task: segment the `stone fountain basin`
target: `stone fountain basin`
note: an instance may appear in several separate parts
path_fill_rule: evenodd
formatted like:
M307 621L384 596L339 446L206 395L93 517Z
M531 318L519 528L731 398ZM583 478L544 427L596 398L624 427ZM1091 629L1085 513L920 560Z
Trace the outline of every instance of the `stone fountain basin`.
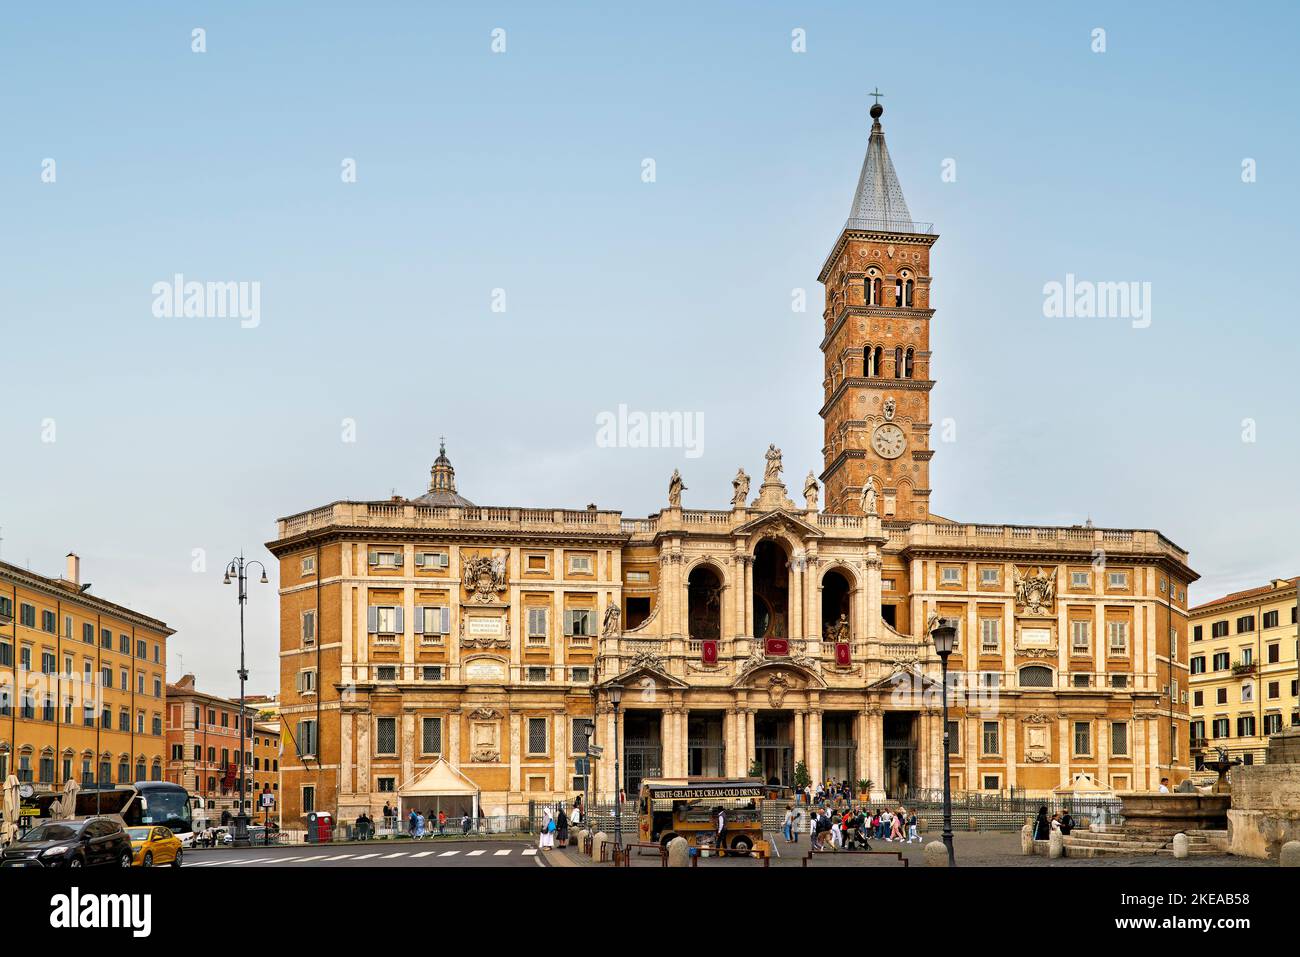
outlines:
M1118 795L1122 802L1122 813L1126 829L1170 833L1189 830L1221 830L1227 828L1227 814L1232 798L1227 794L1171 793L1147 792L1123 792Z

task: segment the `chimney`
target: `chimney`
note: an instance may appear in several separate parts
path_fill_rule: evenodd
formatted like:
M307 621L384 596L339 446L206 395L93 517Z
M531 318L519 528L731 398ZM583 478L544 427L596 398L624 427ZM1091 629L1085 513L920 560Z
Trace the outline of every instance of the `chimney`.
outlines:
M79 587L81 583L80 578L80 559L78 554L69 552L66 557L66 568L65 579L75 585Z

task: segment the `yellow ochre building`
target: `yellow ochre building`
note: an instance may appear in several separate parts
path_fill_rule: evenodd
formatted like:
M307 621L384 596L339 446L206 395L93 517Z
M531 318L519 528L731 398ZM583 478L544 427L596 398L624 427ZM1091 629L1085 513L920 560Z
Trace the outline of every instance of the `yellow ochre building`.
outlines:
M665 508L644 518L611 510L477 505L460 495L445 448L434 463L428 491L418 497L329 503L281 519L269 548L280 563L283 821L292 828L313 808L350 819L389 805L520 814L531 800L572 799L587 782L602 801L615 794L613 684L623 688L617 724L622 786L630 795L647 775L760 773L788 785L801 761L815 779L869 780L874 797L917 798L942 788L942 701L929 627L935 615L958 619L950 779L956 791L1044 795L1085 781L1099 789L1150 789L1188 776L1187 587L1197 577L1184 550L1156 530L971 524L931 513L931 253L937 234L910 216L874 105L872 128L852 208L823 265L823 460L787 490L784 457L774 443L713 496L714 508L685 508L682 477L673 475ZM589 783L578 773L589 721L604 752Z

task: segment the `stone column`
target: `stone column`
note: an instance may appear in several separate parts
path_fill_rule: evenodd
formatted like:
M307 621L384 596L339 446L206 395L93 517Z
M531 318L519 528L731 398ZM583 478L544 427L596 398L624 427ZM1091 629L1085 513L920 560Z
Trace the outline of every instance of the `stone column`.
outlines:
M745 774L754 760L756 753L755 720L755 711L751 708L746 708L745 715L745 747L744 764L740 774Z
M356 721L356 712L342 712L340 726L340 755L339 786L341 791L345 794L351 793L357 790L356 783L354 778L355 764L353 757L353 744ZM292 746L292 742L286 741L286 745ZM97 755L96 761L100 760Z
M521 719L519 713L512 711L509 717L509 733L508 746L510 751L509 766L509 787L512 792L518 792L522 791L521 782L521 765L520 761L521 747L521 740L520 729Z
M809 712L808 748L810 753L809 758L809 768L811 776L814 782L822 781L824 773L823 762L822 723L823 710L819 708L812 708Z
M871 706L866 713L866 722L868 730L869 770L867 777L873 781L873 795L884 795L883 713L878 706Z
M753 597L753 562L751 556L745 556L744 573L745 588L744 615L745 626L743 632L745 636L754 637Z
M801 553L795 555L790 562L790 577L788 593L789 637L793 639L800 639L805 637L804 619L805 615L805 601L804 586L805 574L804 570L806 559Z
M807 716L806 710L798 709L793 712L794 740L794 759L796 766L800 760L806 761L806 751L805 724Z
M552 721L553 757L553 768L552 791L561 796L568 792L570 783L568 775L569 755L571 741L568 735L569 730L564 709L560 708L553 715Z
M733 615L735 637L748 635L746 628L747 614L746 609L750 604L748 574L749 560L747 554L734 554L732 582L729 592L734 604Z
M1009 713L1007 717L1006 742L1006 760L1007 764L1005 779L1008 789L1017 787L1018 753L1017 735L1018 731L1018 717L1013 713Z
M875 781L872 775L870 765L870 757L871 751L869 745L870 726L868 714L864 711L855 716L856 766L856 777L869 779ZM855 790L857 786L856 779L853 783Z
M724 756L724 773L729 777L739 776L736 767L737 758L741 748L738 731L738 712L733 705L724 714L724 725L723 729L725 749Z
M409 711L402 714L400 720L399 744L400 752L400 783L406 783L412 779L414 768L414 756L416 752L416 738L415 731L416 717L414 713Z

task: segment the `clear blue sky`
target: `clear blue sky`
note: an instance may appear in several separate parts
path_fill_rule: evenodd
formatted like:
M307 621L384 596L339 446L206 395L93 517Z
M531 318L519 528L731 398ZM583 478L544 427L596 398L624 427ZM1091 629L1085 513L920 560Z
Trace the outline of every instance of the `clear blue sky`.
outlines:
M781 444L792 484L821 462L820 266L847 214L869 130L867 91L881 88L889 148L915 219L936 222L933 420L956 419L958 441L939 445L932 469L934 511L966 521L1156 527L1192 552L1195 600L1300 571L1295 545L1299 336L1291 282L1297 250L1297 12L1291 4L1253 4L1244 16L1212 4L941 4L900 12L864 3L428 4L140 3L12 6L0 37L3 401L0 405L0 557L54 575L75 548L97 593L161 617L178 629L171 654L214 692L235 691L235 597L219 583L223 561L238 550L263 559L275 518L333 500L420 494L443 433L464 495L482 504L613 507L635 516L660 508L671 469L683 469L687 507L723 507L738 464L757 474L768 442ZM234 320L154 318L151 287L178 272L191 279L261 282L261 325L242 330ZM1065 277L1152 283L1153 323L1044 318L1042 286ZM595 416L618 406L703 412L705 453L596 447ZM276 686L275 589L253 587L249 615L253 691ZM808 289L809 312L791 312L791 289ZM1242 159L1257 160L1258 182L1241 183ZM192 28L206 29L207 53L191 53ZM340 182L343 159L357 160L358 182ZM492 29L506 30L507 53L490 52ZM340 441L342 419L356 420L357 442ZM1106 53L1091 52L1093 28L1106 29ZM806 30L807 53L791 52L793 29ZM655 159L657 182L641 182L642 159ZM44 159L56 160L57 182L40 182ZM207 573L191 571L194 548L206 550ZM1240 441L1245 418L1256 420L1257 442ZM506 290L506 313L490 310L495 288ZM940 181L947 158L956 160L957 182Z

